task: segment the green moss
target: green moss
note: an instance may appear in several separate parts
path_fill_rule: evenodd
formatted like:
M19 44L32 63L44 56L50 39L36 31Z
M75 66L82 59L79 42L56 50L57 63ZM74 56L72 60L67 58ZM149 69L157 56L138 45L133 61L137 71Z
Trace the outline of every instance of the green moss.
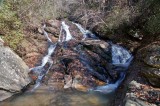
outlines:
M6 1L5 1L3 5L1 5L0 10L0 35L5 42L14 50L16 50L17 46L18 43L23 39L22 28L22 24L19 18L18 18L16 10L14 10L13 5L13 4Z
M160 8L159 4L160 6L160 1L158 0L153 0L151 6L152 8L151 9L152 13L151 14L148 18L146 23L144 27L145 31L150 33L153 34L160 33Z

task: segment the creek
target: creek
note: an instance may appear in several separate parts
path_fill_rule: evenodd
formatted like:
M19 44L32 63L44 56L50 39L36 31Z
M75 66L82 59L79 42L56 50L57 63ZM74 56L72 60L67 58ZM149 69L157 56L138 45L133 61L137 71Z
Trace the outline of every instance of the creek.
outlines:
M111 42L107 42L100 39L90 31L86 30L80 25L76 23L71 23L78 28L82 35L81 40L77 40L76 36L73 35L70 31L70 26L63 21L62 20L60 33L58 41L54 44L50 38L49 38L48 34L45 30L46 24L42 27L44 34L48 41L48 50L46 55L42 59L41 64L37 66L30 69L31 71L37 78L35 81L35 85L30 89L23 94L19 94L8 99L0 103L0 105L5 106L105 106L109 105L114 97L114 94L116 90L125 78L126 72L133 58L130 52L124 48L118 45ZM82 80L84 79L83 74L91 76L91 79L88 77L86 84L93 83L88 87L85 92L80 91L73 89L69 89L59 90L55 91L53 88L47 87L47 89L40 89L43 84L45 77L49 74L51 70L54 70L54 66L58 66L63 65L67 71L69 68L72 72L65 72L65 76L66 74L71 73L72 81L71 79L72 84L68 87L69 84L65 84L65 88L73 88L73 82L75 82L76 75L73 75L73 72L76 70L68 67L72 65L76 59L84 68L85 72L82 72ZM94 81L92 81L93 78L105 83L102 85L98 84L95 87ZM60 56L56 54L59 48L63 49L63 54ZM67 50L74 52L67 54ZM59 63L55 63L55 61L59 60ZM80 69L77 64L78 69ZM82 83L86 81L81 81ZM68 81L64 83L69 83Z

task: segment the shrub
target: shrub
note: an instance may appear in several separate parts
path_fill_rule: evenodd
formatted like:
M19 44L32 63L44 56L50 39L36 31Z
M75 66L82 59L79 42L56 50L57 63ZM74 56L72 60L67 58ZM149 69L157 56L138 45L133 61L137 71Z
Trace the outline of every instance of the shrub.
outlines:
M18 18L16 10L14 10L13 5L11 2L5 1L4 0L3 5L1 3L0 10L0 35L5 42L14 50L16 50L17 46L17 45L23 38L22 28L22 24L19 18Z

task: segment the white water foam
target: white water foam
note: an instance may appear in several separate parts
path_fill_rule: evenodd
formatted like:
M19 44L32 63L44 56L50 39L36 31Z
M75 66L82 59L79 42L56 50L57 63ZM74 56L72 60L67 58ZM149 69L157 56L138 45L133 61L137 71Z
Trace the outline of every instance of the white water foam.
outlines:
M58 42L64 42L64 41L68 41L71 40L73 38L69 30L69 26L65 24L65 21L62 21L61 25L62 24L62 26L61 26L60 36L59 36L59 39ZM63 31L65 31L64 33ZM62 38L61 38L62 37ZM62 40L61 40L62 39Z
M120 46L113 44L112 45L111 49L112 55L112 64L116 66L123 67L124 67L124 70L122 71L127 70L127 69L131 62L133 58L133 57L127 50ZM48 73L53 63L52 59L51 61L51 56L53 53L56 47L57 43L53 45L50 45L48 49L48 53L47 55L43 57L41 65L34 68L29 69L32 70L39 74L38 78L36 82L36 84L34 88L35 89L40 86L42 78ZM125 74L124 72L120 72L120 77L114 84L110 84L103 86L99 86L94 89L90 89L90 90L95 91L106 93L109 93L115 91L124 79L125 78ZM69 26L64 23L66 22L62 21L62 24L59 38L58 42L62 42L72 40L70 39L74 39L73 38L69 30ZM93 34L89 31L84 29L81 25L74 23L72 24L74 24L78 27L83 35L83 40L88 37L95 38L96 38L94 34ZM44 29L44 34L50 43L51 42L52 42L48 35L46 31ZM46 70L45 71L44 67L48 62L50 65L50 67ZM46 27L44 24L43 29Z
M41 64L42 65L29 69L35 72L38 76L37 81L36 79L36 83L34 87L31 91L33 91L38 87L40 86L42 78L47 74L53 63L52 59L51 61L51 56L53 53L56 47L57 43L55 44L51 44L48 49L48 51L47 55L43 57ZM52 41L49 37L47 33L44 29L46 26L45 24L43 27L43 30L44 34L48 40L48 42L51 42L52 43ZM46 70L45 71L44 67L48 62L50 65L50 67Z
M127 50L120 46L115 44L112 44L112 50L111 48L112 54L112 64L115 65L122 65L127 64L127 65L126 68L129 64L127 63L131 63L129 62L127 62L132 56Z
M130 64L133 58L133 57L127 50L120 46L113 44L111 44L112 48L111 46L112 58L112 64L116 66L121 67L123 69L122 72L118 72L120 73L120 76L118 80L113 84L108 84L103 86L99 86L95 88L88 90L91 91L96 91L104 93L111 93L115 91L119 86L121 84L125 77L125 73L124 70L125 72L128 68L128 67Z
M49 70L51 67L53 63L52 59L51 61L51 56L55 50L57 43L53 45L53 44L50 45L48 49L48 54L45 56L43 58L40 66L39 66L29 69L35 72L37 75L38 73L38 79L37 77L36 83L33 89L31 90L33 91L38 87L40 86L42 78L49 72ZM62 23L61 30L58 42L61 42L68 41L72 39L72 38L71 34L69 30L69 26L65 24L64 20ZM42 28L43 30L43 32L48 41L49 42L53 43L52 42L52 41L49 37L47 32L45 30L46 25L44 24ZM44 67L48 62L50 65L50 67L46 70L45 71ZM62 36L62 41L61 41L61 37L62 31L65 31L64 35L66 36Z
M72 23L76 25L79 30L80 30L83 35L83 39L81 40L85 40L87 38L96 38L97 40L97 38L93 33L88 30L85 30L80 24L72 22Z
M87 33L88 33L80 24L74 23L72 24L75 24L77 26L83 35L83 39L81 40L85 40L87 37Z

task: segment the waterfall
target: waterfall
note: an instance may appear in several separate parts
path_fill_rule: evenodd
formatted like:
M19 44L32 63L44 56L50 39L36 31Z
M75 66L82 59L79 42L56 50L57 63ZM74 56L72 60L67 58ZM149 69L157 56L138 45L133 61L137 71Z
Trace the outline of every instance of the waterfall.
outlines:
M83 35L83 39L81 40L85 40L87 37L87 31L83 28L82 27L80 24L74 23L72 24L75 24L77 26Z
M115 44L110 44L112 45L111 49L112 55L112 64L115 65L126 65L127 68L128 66L130 63L131 62L127 62L131 57L132 59L132 56L127 50L120 46Z
M46 56L44 56L41 62L41 65L30 69L31 70L35 73L38 77L36 81L36 83L33 89L31 90L34 91L38 86L39 88L42 79L48 72L51 67L53 63L52 58L51 60L51 55L52 55L56 47L57 43L53 44L52 40L49 38L48 34L44 29L46 26L45 24L42 28L43 28L43 31L44 34L48 41L48 42L52 43L49 45L48 51ZM47 63L49 64L49 68L47 69L44 68Z
M118 68L114 71L118 71L119 75L119 79L114 83L112 84L108 84L103 86L99 86L95 88L89 89L89 91L96 91L104 93L110 93L115 91L124 79L125 77L125 72L128 68L128 67L130 64L133 58L133 57L127 50L122 47L115 44L112 44L111 42L111 47L112 61L112 65L113 65ZM76 23L72 23L75 24L77 26L83 35L83 39L81 40L85 40L85 39L90 37L91 38L96 38L94 34L93 34L89 31L84 29L83 27L82 29L82 26ZM90 67L89 69L91 70L92 68ZM94 73L97 75L99 74Z
M35 73L38 77L36 81L36 83L33 89L31 90L33 91L38 87L40 86L41 82L41 81L45 75L49 72L49 70L51 67L53 63L52 58L51 60L51 56L54 52L56 48L57 43L53 44L52 40L49 38L48 34L45 30L46 25L44 24L42 28L44 35L50 43L48 50L47 55L42 58L42 60L41 65L30 69L31 70ZM59 38L58 42L62 42L71 40L72 38L71 34L69 30L69 26L64 23L66 22L62 21L62 24ZM46 69L44 68L47 63L49 64L49 65L48 69ZM62 36L62 35L62 31L64 34L63 35L65 36ZM62 41L61 38L61 36L62 37ZM63 32L64 30L65 32Z
M85 30L81 25L77 23L72 23L75 24L80 31L83 35L83 39L81 40L85 40L86 38L90 38L97 39L99 37L97 37L92 33L88 30Z
M61 24L63 25L61 26L60 36L59 36L59 39L58 42L64 42L64 41L68 41L71 40L73 38L69 30L69 26L65 24L65 22L63 20ZM62 37L62 38L61 38ZM61 40L62 39L62 40Z
M111 84L107 84L103 86L99 86L95 88L89 89L89 91L96 91L104 93L109 93L115 91L124 79L125 77L125 72L130 64L133 58L133 57L127 50L120 46L111 43L112 64L112 65L118 68L114 70L117 71L119 75L119 78L115 83ZM59 38L57 43L53 44L52 40L49 38L48 34L45 30L46 25L43 25L43 31L44 35L47 39L50 44L48 50L47 55L42 58L41 65L30 69L31 70L38 75L38 77L36 81L36 85L35 85L33 90L37 88L41 83L41 81L45 75L49 72L50 69L53 64L53 59L52 61L51 56L54 52L58 43L67 42L71 40L73 38L69 30L69 26L63 21L62 20L61 27ZM88 60L86 56L84 56L83 52L78 54L80 54L80 60L86 67L90 72L102 80L106 82L108 82L108 80L105 76L101 75L94 70L93 69L90 65ZM77 26L77 27L83 35L83 39L81 40L85 40L86 38L90 38L97 39L97 38L94 34L87 30L86 30L80 25L76 23L72 23ZM49 65L48 69L45 69L46 64L50 64ZM81 52L79 49L78 52Z
M118 67L119 74L119 78L116 82L112 84L108 84L103 86L99 86L95 88L89 89L89 91L96 91L104 93L109 93L113 92L117 89L124 79L125 77L125 72L128 68L128 67L130 64L133 58L133 57L127 50L122 47L115 44L111 44L112 61L112 65L116 66L117 67Z

